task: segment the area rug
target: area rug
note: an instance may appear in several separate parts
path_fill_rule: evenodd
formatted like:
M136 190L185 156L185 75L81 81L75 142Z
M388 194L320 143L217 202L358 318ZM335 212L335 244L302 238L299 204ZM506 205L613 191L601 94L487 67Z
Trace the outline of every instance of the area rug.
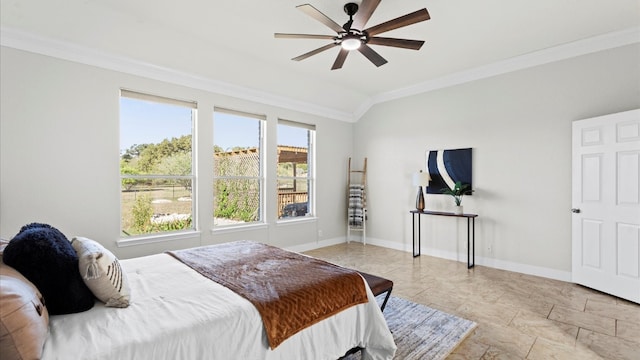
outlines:
M426 359L433 360L446 358L471 332L478 325L474 322L416 303L400 298L391 296L383 312L398 348L394 359L404 360L417 359ZM360 352L344 358L350 360L360 359Z

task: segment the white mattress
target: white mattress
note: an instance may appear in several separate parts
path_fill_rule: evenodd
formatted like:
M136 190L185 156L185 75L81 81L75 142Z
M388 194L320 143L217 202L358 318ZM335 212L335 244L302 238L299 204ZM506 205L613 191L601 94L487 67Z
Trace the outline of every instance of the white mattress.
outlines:
M43 360L60 359L169 359L337 359L349 349L358 346L365 347L363 359L392 359L396 349L395 343L372 293L367 286L369 302L352 307L296 334L273 350L269 349L266 336L259 313L251 303L228 289L204 277L169 255L158 254L121 261L131 286L132 302L128 308L109 308L98 302L91 311L75 314L50 316L50 335L44 346Z

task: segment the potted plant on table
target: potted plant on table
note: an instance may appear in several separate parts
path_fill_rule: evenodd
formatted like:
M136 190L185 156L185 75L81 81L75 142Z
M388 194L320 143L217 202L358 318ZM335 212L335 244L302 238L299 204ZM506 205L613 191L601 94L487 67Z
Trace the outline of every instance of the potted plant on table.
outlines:
M454 213L460 215L463 213L463 208L461 204L463 196L471 194L474 190L470 189L470 184L463 184L459 181L457 181L452 189L448 187L440 189L442 193L453 196L456 205Z

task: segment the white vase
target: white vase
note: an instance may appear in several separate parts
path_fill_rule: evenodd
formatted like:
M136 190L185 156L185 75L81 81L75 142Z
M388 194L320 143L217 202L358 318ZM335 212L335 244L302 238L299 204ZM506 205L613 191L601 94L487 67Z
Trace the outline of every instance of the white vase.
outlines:
M463 207L462 205L458 205L454 207L454 214L458 215L462 215L463 213Z

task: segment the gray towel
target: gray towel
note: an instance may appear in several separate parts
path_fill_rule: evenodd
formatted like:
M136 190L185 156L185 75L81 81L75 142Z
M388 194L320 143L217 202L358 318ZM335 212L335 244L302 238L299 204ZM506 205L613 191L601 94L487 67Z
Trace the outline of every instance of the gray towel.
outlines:
M349 188L349 197L348 218L349 226L362 227L365 219L365 211L363 202L364 192L364 185L360 184L351 184Z

